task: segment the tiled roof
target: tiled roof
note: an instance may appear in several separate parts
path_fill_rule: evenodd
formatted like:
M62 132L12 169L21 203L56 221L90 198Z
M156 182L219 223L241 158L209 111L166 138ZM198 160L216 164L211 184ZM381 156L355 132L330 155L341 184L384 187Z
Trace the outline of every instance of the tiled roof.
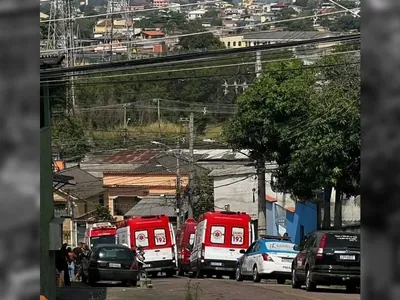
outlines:
M152 36L164 36L166 35L162 32L160 31L143 31L141 32L145 35Z
M104 163L123 164L134 163L136 164L141 163L145 163L154 158L161 153L160 152L159 150L150 150L144 149L146 150L123 150L117 153L111 155L102 161Z
M274 203L275 202L277 202L277 198L274 197L270 195L266 194L266 201Z
M92 196L97 195L105 191L105 189L101 180L97 178L85 171L80 169L79 167L71 167L73 168L68 168L54 174L70 176L74 178L75 185L73 186L68 185L60 189L64 192L70 193L73 196L82 199L86 199Z

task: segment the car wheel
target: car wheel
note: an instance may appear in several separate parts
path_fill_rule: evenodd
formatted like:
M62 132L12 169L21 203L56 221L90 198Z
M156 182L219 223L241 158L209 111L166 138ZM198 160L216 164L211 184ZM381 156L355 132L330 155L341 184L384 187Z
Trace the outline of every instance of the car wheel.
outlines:
M292 272L292 276L291 280L292 282L291 284L293 289L300 289L301 287L301 283L297 280L296 271L293 267Z
M278 278L277 281L278 284L285 284L286 280L285 278Z
M241 267L238 265L236 269L236 274L235 274L236 276L235 277L236 281L243 281L243 275L241 273Z
M258 272L258 271L256 264L253 268L253 281L257 283L261 281L261 277L259 273Z
M166 277L170 277L169 278L173 277L175 272L173 271L166 271Z
M306 282L306 291L314 291L316 288L316 283L311 281L311 270L307 269Z

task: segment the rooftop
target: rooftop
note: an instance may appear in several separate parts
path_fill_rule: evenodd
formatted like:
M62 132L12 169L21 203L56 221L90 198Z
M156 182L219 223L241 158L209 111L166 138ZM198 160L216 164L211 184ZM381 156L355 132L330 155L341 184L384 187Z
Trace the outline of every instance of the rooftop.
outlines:
M145 149L143 150L123 150L109 156L102 160L102 163L125 164L130 164L128 163L136 164L145 163L154 158L161 153L160 152L159 150L151 150Z
M340 33L334 32L329 32L307 31L269 31L267 32L245 33L243 37L244 40L253 40L257 39L264 40L290 40L292 41L305 40L323 38L331 37L340 35Z
M129 211L125 215L125 217L139 216L152 215L159 215L163 214L170 217L175 217L176 215L175 211L176 199L175 195L150 195L145 197L144 197Z

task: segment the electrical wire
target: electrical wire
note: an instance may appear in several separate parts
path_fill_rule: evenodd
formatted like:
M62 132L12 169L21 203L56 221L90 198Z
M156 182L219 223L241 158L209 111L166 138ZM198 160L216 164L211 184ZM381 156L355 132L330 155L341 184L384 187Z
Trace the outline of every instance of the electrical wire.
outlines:
M360 34L351 34L334 37L320 38L301 41L281 43L276 44L260 45L249 47L200 52L196 53L181 54L164 57L160 57L145 59L125 61L121 61L90 65L88 66L78 66L66 68L42 69L40 73L45 79L47 75L66 75L72 73L76 76L78 72L85 72L94 70L116 68L127 67L129 66L134 67L146 65L149 66L156 66L165 63L175 63L179 61L202 58L207 58L233 54L245 53L266 50L281 49L287 47L293 47L303 45L321 44L328 43L356 40L360 39Z
M176 9L176 6L166 6L164 7L159 7L147 8L139 10L130 10L115 12L102 13L98 14L83 16L62 18L51 20L41 20L40 23L58 22L71 20L73 21L82 19L86 19L102 17L106 17L112 15L119 15L137 13L143 13L155 11L165 10L172 9ZM215 0L213 1L205 1L201 3L200 4L203 5L213 4L218 3L223 1L221 0ZM199 4L199 3L190 3L188 4L180 4L180 8L182 7L199 6Z
M340 11L331 12L325 13L312 15L293 18L280 20L271 21L252 25L248 25L238 26L234 29L249 29L253 28L267 25L271 25L301 20L332 15L342 13L349 12L346 10L342 10ZM198 32L182 34L179 35L167 36L163 38L155 38L150 41L145 41L141 42L141 40L135 40L136 42L140 41L140 43L146 44L150 44L158 41L173 40L179 39L185 37L201 35L221 32L219 31L225 27L221 26L216 26L220 29L202 31ZM74 47L56 50L44 50L39 53L44 54L74 50L93 49L102 45L94 45L92 46L84 46ZM119 45L123 45L131 43L131 41L124 42L119 42Z
M206 66L187 68L164 70L160 70L156 71L135 73L123 74L105 75L94 77L89 77L90 80L97 79L113 78L117 78L135 76L151 75L155 75L166 73L168 74L178 72L190 72L194 71L224 68L239 66L245 66L254 65L254 61L250 62L243 62L231 64L216 65ZM327 57L340 55L347 54L360 53L360 50L353 50L351 51L335 52L333 53L322 55L317 54L313 55L308 55L306 59ZM282 58L284 59L266 60L261 61L262 64L266 64L286 61L301 60L298 58ZM55 80L41 81L41 83L68 82L71 80L67 79L58 79L60 80ZM74 84L80 84L85 85L88 83L80 81L80 82ZM239 73L236 75L244 75ZM219 76L224 76L223 74Z

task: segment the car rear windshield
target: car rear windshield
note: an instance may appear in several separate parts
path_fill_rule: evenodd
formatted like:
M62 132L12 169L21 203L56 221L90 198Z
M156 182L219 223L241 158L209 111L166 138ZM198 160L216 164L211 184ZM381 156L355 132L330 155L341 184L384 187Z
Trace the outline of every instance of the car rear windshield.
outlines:
M100 249L99 253L99 257L100 259L109 260L128 260L133 259L133 254L130 250L130 249L119 248L115 247L117 248L104 248Z
M356 234L329 234L327 237L326 242L326 246L331 247L354 247L359 248L360 246L360 236Z

